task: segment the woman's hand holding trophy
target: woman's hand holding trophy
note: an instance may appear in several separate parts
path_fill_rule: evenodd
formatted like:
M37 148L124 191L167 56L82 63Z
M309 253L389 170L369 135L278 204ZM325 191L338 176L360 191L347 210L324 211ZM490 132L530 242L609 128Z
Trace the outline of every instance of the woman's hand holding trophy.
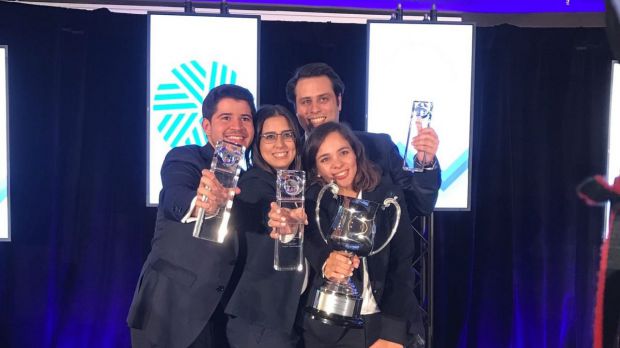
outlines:
M346 282L347 278L353 276L353 271L359 267L360 263L360 258L357 256L344 251L333 251L326 260L323 269L323 277L332 281L341 282Z
M292 222L303 221L304 225L308 225L307 217L303 207L294 209L284 208L280 208L276 202L272 202L270 208L268 215L268 226L272 228L270 235L271 239L278 239L281 234L289 234L297 232L292 230L291 229Z

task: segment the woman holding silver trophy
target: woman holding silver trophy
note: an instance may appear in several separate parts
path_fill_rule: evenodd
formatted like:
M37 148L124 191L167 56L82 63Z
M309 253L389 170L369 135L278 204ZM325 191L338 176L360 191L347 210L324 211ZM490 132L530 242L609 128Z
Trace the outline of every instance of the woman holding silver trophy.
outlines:
M293 329L306 272L303 261L302 249L304 216L297 224L297 232L286 237L282 249L278 241L274 242L269 236L271 229L267 224L267 218L271 203L280 198L279 187L285 187L288 194L284 199L285 203L303 204L304 182L291 179L304 176L300 170L300 134L292 115L285 107L277 105L265 105L258 110L254 121L256 134L251 148L253 167L241 176L238 185L241 190L233 206L234 228L239 234L241 260L236 267L238 281L224 312L228 313L227 335L230 346L244 348L249 347L290 348L295 347L299 340ZM281 257L274 260L274 254Z
M309 187L306 193L306 208L309 224L306 230L304 252L316 275L312 281L303 326L303 338L306 347L401 347L411 340L408 323L419 310L413 290L413 280L411 269L414 251L413 233L408 223L409 219L404 202L402 191L382 176L379 168L366 158L363 146L347 126L339 123L326 123L313 130L305 143L302 161L307 172Z

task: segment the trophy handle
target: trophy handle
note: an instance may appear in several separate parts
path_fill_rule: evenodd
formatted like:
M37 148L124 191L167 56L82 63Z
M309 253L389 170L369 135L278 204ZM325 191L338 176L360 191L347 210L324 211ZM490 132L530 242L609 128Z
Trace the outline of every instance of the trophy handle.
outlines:
M385 248L390 242L394 236L398 228L400 218L401 210L399 203L397 201L398 197L394 196L393 198L391 197L385 199L382 208L384 209L393 204L396 210L396 214L394 224L390 235L386 241L377 249L370 252L369 256L375 255Z
M323 232L320 221L320 203L324 194L327 189L330 189L335 198L338 193L339 189L337 185L332 181L331 182L323 186L318 195L317 202L315 210L315 217L318 227L318 229L325 243L328 244L327 238Z

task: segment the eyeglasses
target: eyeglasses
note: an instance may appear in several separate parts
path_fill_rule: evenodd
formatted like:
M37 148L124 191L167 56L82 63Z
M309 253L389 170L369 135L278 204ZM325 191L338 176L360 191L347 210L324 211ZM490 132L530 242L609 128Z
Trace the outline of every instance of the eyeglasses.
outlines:
M265 144L271 144L275 143L279 135L282 137L283 141L288 142L293 142L295 139L295 135L293 131L292 130L288 130L280 133L273 132L269 132L261 134L260 136L263 140Z

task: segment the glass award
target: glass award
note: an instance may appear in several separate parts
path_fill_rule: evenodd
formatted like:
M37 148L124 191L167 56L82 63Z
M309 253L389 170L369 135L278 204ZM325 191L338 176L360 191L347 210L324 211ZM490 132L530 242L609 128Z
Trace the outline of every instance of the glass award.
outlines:
M205 213L204 209L199 209L193 232L194 237L219 243L223 243L228 233L228 225L234 197L241 168L240 164L244 157L245 147L228 141L217 141L212 159L210 170L222 186L228 190L228 198L224 206L219 208L216 213L209 215ZM208 198L204 195L201 200L205 202Z
M405 145L403 169L409 171L418 172L422 172L426 163L426 154L424 153L423 161L416 161L416 150L411 144L412 138L418 135L418 124L420 124L421 128L429 128L431 122L433 110L433 101L414 101L413 103L408 132L407 141Z
M302 271L304 260L303 252L304 224L303 214L295 214L295 210L303 212L304 204L305 178L305 172L296 170L277 170L276 193L277 204L280 208L289 209L293 212L292 217L296 216L300 219L288 223L286 227L278 228L279 237L275 240L274 251L274 269L280 271Z

